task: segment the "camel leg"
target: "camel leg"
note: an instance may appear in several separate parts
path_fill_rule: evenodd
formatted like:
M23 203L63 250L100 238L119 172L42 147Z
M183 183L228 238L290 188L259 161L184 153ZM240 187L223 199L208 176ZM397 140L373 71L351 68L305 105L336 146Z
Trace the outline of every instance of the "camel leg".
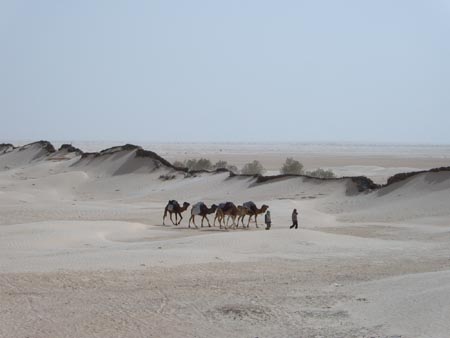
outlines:
M229 215L228 220L228 222L230 218L232 219L232 223L231 228L235 229L236 228L235 219L236 221L236 216ZM228 227L228 223L227 221L227 225Z
M242 227L244 227L244 221L245 215L242 215L241 219ZM239 224L239 219L238 221L238 226Z
M178 223L177 224L177 225L181 223L181 221L183 218L181 213L176 213L179 215L180 219Z
M175 225L176 225L173 220L172 216L173 216L172 212L169 212L170 219L174 226Z
M225 215L220 215L219 221L220 229L222 229L222 220L224 224L225 229L226 228L225 219Z
M208 218L207 217L206 215L205 217L208 223L208 226L211 227L211 225Z
M257 214L255 214L255 218L256 228L259 228L257 222Z
M219 225L220 223L220 212L216 212L213 223L214 227L216 223L216 219L217 220L219 221Z
M191 221L194 220L195 223L194 217L196 216L192 215L191 216L189 220L188 227L190 228Z
M167 208L165 208L163 218L163 225L165 225L165 223L164 222L167 215Z

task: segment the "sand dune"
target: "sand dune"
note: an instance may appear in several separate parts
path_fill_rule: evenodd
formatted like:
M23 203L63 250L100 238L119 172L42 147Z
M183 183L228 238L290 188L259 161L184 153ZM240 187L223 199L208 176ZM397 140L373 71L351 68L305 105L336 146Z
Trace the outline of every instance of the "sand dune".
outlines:
M360 175L359 168L346 178L323 180L300 176L256 177L233 175L227 172L186 173L155 153L130 145L110 148L96 153L87 153L67 145L57 150L49 143L42 141L16 148L10 145L0 145L0 292L1 316L0 337L86 337L90 336L221 337L238 336L267 337L447 337L449 316L447 279L450 265L450 172L448 168L397 176L381 187ZM194 203L202 200L208 204L232 201L238 204L251 200L258 205L269 204L272 215L272 230L266 231L250 223L250 229L220 230L218 226L188 229L189 210L179 226L162 226L163 209L169 199ZM299 209L300 230L288 230L292 208ZM160 179L169 174L171 179Z

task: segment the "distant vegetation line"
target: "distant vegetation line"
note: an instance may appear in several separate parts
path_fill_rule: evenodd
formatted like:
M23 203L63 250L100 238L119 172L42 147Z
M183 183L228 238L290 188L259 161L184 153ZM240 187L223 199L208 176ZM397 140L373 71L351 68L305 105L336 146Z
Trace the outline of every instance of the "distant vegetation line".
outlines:
M345 177L337 178L335 174L330 170L326 170L319 168L313 171L304 171L302 164L298 161L288 157L280 170L281 175L263 176L265 169L259 161L255 160L244 165L240 172L236 166L228 164L226 161L219 161L213 164L207 159L193 159L182 162L176 161L173 164L152 151L144 150L142 147L130 144L108 148L99 152L89 153L74 147L70 144L64 144L57 150L49 141L37 141L18 147L8 143L0 143L0 156L6 156L10 153L24 150L30 147L37 147L40 151L39 158L45 159L49 156L53 156L58 152L73 153L77 156L80 156L80 161L84 159L107 157L120 152L134 152L136 158L148 158L159 163L168 168L186 173L189 176L194 175L198 172L229 172L231 176L241 175L242 176L257 176L257 183L261 183L283 178L300 176L326 180L350 179L357 184L359 192L372 190L387 186L407 179L416 175L432 172L450 172L450 166L442 167L419 171L396 174L390 177L384 185L376 184L370 179L364 176ZM169 179L175 178L174 174L164 178ZM38 160L33 157L32 161Z
M245 164L240 171L235 165L228 164L228 161L220 160L213 164L209 159L203 158L198 159L193 158L182 161L177 161L173 162L173 166L180 168L187 168L188 171L201 171L205 170L207 171L225 169L237 174L250 175L261 175L267 171L260 162L256 160ZM337 178L333 171L320 168L310 171L304 171L304 167L302 163L290 157L288 157L280 169L280 173L284 175L306 175L311 177L324 178Z

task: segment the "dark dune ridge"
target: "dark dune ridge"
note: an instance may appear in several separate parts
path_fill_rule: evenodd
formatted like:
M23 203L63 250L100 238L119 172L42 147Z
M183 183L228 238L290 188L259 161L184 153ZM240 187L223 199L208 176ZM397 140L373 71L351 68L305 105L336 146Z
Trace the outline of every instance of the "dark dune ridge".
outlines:
M1 143L0 146L0 154L8 152L13 150L14 148L15 147L11 144L7 143Z
M36 161L45 160L69 154L80 157L77 161L70 166L77 167L85 165L93 165L113 156L127 156L126 161L112 174L115 175L125 174L146 166L152 169L164 167L181 173L193 175L204 173L219 173L228 172L231 177L252 177L256 178L255 184L268 183L291 178L300 177L313 180L324 181L336 181L351 180L355 185L359 193L375 190L406 180L414 176L431 172L445 172L450 171L450 166L412 172L400 173L391 176L384 185L376 184L369 178L364 176L360 176L333 178L318 178L305 175L292 175L288 174L268 176L260 175L243 175L237 174L227 169L222 168L214 171L201 170L197 171L188 171L188 168L177 167L156 153L145 149L139 146L130 144L108 148L97 152L85 152L69 144L64 144L57 150L50 142L41 140L19 147L6 143L0 144L0 158L14 152L20 152L33 147L38 155L29 159L29 163ZM138 161L134 163L129 163L129 161Z

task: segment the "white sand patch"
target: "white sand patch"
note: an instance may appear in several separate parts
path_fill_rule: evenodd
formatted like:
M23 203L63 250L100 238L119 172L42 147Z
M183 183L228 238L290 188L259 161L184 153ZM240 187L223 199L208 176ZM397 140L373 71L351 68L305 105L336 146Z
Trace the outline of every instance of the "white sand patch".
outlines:
M425 273L395 277L372 282L365 283L351 287L351 292L355 295L355 299L351 304L343 306L350 310L355 319L362 323L372 326L381 325L387 329L385 333L398 336L432 338L446 337L450 331L450 323L448 319L450 314L450 271Z

